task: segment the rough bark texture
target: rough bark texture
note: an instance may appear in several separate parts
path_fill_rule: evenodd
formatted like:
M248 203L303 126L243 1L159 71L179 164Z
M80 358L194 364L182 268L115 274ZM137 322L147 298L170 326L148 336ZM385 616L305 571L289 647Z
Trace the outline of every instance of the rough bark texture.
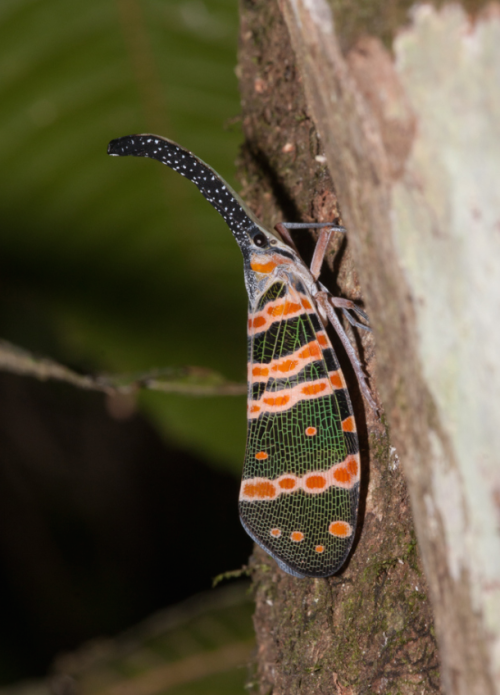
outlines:
M433 620L413 529L409 500L398 457L390 444L388 425L365 409L348 365L343 364L353 392L361 440L363 483L359 532L351 559L340 575L326 580L297 580L281 572L267 555L256 548L252 564L256 601L255 623L259 647L253 685L257 692L290 695L294 693L384 693L435 693L440 692L436 646L433 633ZM335 192L324 158L324 142L319 139L283 15L275 1L243 2L239 75L241 81L245 143L240 167L244 196L262 220L270 225L282 220L334 220L339 214ZM330 290L360 302L360 287L350 254L350 241L338 240L334 266L335 274L325 277ZM374 342L370 335L354 336L374 386ZM378 260L372 243L372 260Z
M472 18L460 6L420 6L408 19L406 2L386 3L378 16L379 2L356 3L360 14L354 18L352 4L332 0L333 14L324 0L280 0L279 5L265 0L243 4L241 68L247 148L248 194L266 220L275 222L277 204L285 217L326 219L335 213L329 178L319 171L314 156L324 152L333 178L375 335L377 383L391 429L392 442L403 465L434 610L441 653L443 686L450 695L500 693L500 476L498 468L500 393L498 310L500 306L500 208L496 189L500 167L500 16L499 4L468 3ZM369 478L360 537L350 563L341 576L327 581L297 581L279 574L259 553L255 571L261 692L284 692L392 693L427 692L438 690L430 608L424 599L406 490L385 430L368 415L365 445L365 479ZM341 262L338 285L345 297L360 297L348 252ZM361 350L373 374L373 345L368 337Z

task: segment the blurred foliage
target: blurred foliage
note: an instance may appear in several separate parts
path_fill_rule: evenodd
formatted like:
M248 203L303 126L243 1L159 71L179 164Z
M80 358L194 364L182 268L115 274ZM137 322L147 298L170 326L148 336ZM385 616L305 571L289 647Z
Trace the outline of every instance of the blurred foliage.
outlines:
M248 582L239 582L193 598L179 605L152 616L148 620L111 640L96 640L81 647L78 651L64 655L56 660L52 678L47 681L31 681L0 689L0 695L49 695L53 693L78 693L82 695L214 695L234 695L243 691L247 676L247 665L255 644L251 618L253 603L248 596Z
M226 226L193 185L156 162L134 159L119 160L106 156L107 141L126 134L155 131L181 143L209 163L237 188L232 174L241 132L222 127L239 112L236 76L237 3L228 0L34 0L3 0L0 7L0 165L3 172L0 200L2 234L0 239L1 337L79 369L122 373L191 365L214 369L231 380L245 380L246 304L239 250ZM157 394L142 394L139 405L169 438L220 465L239 472L244 446L245 398L195 398Z
M96 636L115 635L166 606L173 605L209 588L216 575L232 576L247 560L253 544L238 521L237 504L239 481L230 473L210 467L200 458L168 442L139 414L127 417L130 401L128 395L108 396L53 381L45 382L0 372L0 616L0 684L45 675L56 654L72 650Z

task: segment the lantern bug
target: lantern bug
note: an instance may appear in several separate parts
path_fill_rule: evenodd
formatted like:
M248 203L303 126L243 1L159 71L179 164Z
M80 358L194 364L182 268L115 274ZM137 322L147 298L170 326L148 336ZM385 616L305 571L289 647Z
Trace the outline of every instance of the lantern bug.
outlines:
M334 231L345 232L344 228L328 223L284 223L276 225L274 232L265 228L226 182L209 166L193 154L166 138L148 134L126 136L109 142L108 153L115 156L134 155L156 159L192 181L227 223L243 254L245 283L249 300L248 331L248 425L246 450L239 501L240 518L248 534L274 558L283 570L296 577L326 577L340 570L350 550L355 532L361 471L358 440L353 410L342 371L325 329L329 321L341 341L355 372L361 392L375 412L376 406L355 352L335 312L338 307L352 324L370 330L348 312L353 311L366 320L366 314L350 300L333 297L318 280L328 243ZM321 229L310 268L304 265L288 230L304 227Z

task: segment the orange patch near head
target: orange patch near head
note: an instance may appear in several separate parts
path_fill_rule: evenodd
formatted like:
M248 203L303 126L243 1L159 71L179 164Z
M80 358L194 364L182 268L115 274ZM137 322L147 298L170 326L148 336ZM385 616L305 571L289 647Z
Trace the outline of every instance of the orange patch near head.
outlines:
M307 310L312 309L311 303L310 303L308 299L304 298L301 299L303 308Z
M270 534L274 537L277 538L281 536L281 530L277 528L274 528L270 530Z
M268 457L268 453L262 451L257 453L256 452L255 458L258 460L266 460Z
M302 388L301 392L306 395L314 395L321 392L326 389L326 384L324 383L314 383L309 385Z
M324 476L318 475L314 475L307 478L305 482L305 486L310 489L320 489L324 488L326 484L326 480Z
M352 416L347 418L342 422L342 428L344 432L352 432L356 431L354 419Z
M351 482L351 475L344 465L340 467L335 469L333 473L333 477L334 477L336 481L342 484L346 484Z
M337 371L332 374L330 374L330 381L334 387L334 388L339 389L344 388L344 385L342 377L340 371Z
M325 548L321 545L319 545L315 547L315 551L318 553L323 553Z
M330 534L339 537L343 538L348 537L352 534L352 530L351 526L347 522L341 521L335 521L330 524L328 529Z
M262 481L255 483L245 483L243 486L243 494L249 497L253 498L264 499L268 498L273 499L276 495L276 488L271 482L267 481Z
M253 319L249 319L249 327L252 328L252 327L257 328L262 326L266 324L266 320L265 318L261 316L257 316L257 317Z
M317 342L312 342L299 352L298 356L302 359L306 359L312 357L318 357L322 354L319 346Z
M279 487L284 490L292 490L296 485L296 480L292 478L284 478L279 481Z
M284 373L292 371L298 364L298 360L286 359L279 363L273 365L270 369L274 372L278 371Z
M326 337L323 333L318 333L316 337L317 337L318 342L322 347L328 346L328 341Z
M269 406L275 406L277 407L286 405L289 401L290 400L290 396L283 396L279 397L273 398L268 398L264 399L264 403Z
M305 433L308 436L312 436L316 435L317 431L318 430L314 427L311 426L306 428Z
M290 537L292 541L297 542L299 542L303 540L304 539L304 535L302 532L298 531L293 531Z
M253 270L258 273L268 274L276 267L276 263L270 261L266 263L260 263L256 261L252 261L250 265Z

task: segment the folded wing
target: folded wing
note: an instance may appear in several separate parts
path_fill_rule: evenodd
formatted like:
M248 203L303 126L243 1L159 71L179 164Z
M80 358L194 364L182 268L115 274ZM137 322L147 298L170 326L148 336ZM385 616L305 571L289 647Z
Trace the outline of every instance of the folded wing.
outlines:
M352 544L358 505L360 473L359 448L352 408L342 372L328 337L314 308L313 301L299 281L289 284L280 281L273 284L261 297L255 312L249 316L248 415L247 445L239 503L242 523L250 535L275 558L283 569L296 576L322 577L331 575L343 564Z

